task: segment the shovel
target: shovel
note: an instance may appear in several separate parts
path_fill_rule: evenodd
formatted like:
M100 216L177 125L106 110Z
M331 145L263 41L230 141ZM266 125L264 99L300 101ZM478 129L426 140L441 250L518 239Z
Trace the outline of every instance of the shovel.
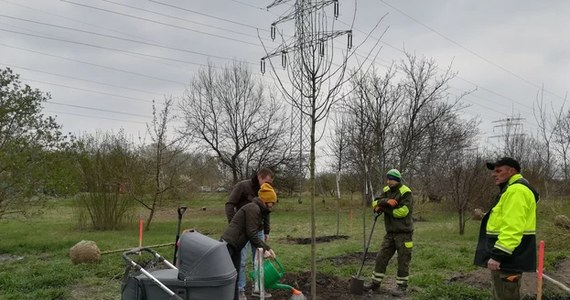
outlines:
M382 213L381 212L375 214L372 226L370 232L367 244L366 245L365 250L363 254L362 261L359 269L356 275L351 277L350 282L350 293L353 294L360 295L363 293L364 287L364 280L359 278L360 277L366 257L370 244L374 229L378 218Z
M182 217L187 208L186 206L181 206L177 208L178 218L177 231L176 238L174 248L173 262L171 263L174 265L176 265L177 254L178 250L178 242L180 237L180 233Z

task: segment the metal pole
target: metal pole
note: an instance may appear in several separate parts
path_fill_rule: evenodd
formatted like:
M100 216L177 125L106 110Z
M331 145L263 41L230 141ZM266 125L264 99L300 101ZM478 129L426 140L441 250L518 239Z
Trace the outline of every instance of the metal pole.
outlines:
M185 212L187 209L187 207L185 206L181 206L177 208L178 217L177 232L175 242L173 260L172 264L175 265L176 265L177 254L178 250L178 243L180 235L181 223L182 217Z

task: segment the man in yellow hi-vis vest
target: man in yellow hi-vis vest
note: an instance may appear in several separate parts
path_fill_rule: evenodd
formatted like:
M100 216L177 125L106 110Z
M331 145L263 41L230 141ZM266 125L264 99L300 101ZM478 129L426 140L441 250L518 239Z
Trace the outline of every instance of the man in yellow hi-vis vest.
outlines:
M495 183L501 190L496 197L492 207L482 220L477 247L473 264L490 269L493 286L493 299L498 300L520 299L520 291L522 272L536 272L536 204L539 199L538 193L520 173L521 168L519 162L509 157L504 157L493 163L487 163L487 168L493 170L492 175Z
M413 204L412 190L401 183L402 177L398 170L392 169L387 172L387 186L384 187L382 195L378 197L372 202L372 206L375 213L383 212L386 232L379 252L376 258L375 267L372 276L372 281L370 285L365 286L365 289L374 291L378 290L385 276L387 266L393 255L397 252L397 257L398 267L396 281L398 288L401 292L406 292L408 285L409 271L409 267L412 255L412 249L413 245L412 238L414 228L412 216Z

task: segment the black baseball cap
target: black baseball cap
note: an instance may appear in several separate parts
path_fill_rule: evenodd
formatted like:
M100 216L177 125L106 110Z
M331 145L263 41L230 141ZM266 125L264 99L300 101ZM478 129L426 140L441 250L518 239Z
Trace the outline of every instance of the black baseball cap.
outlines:
M518 172L520 172L521 168L519 162L516 160L510 157L503 157L494 162L487 162L486 165L489 170L494 170L495 167L504 166L509 166L513 168Z

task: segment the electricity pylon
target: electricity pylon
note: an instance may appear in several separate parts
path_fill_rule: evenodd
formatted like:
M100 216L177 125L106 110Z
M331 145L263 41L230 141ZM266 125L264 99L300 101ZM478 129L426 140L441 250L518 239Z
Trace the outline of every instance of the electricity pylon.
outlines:
M334 19L339 16L339 5L338 0L324 0L320 1L304 0L295 0L294 7L271 24L271 39L276 39L277 25L289 21L294 21L295 32L292 40L286 41L282 37L283 43L265 56L261 58L261 70L265 73L265 61L276 56L281 56L281 63L284 69L288 66L288 55L293 54L294 57L306 49L315 49L322 58L326 55L328 41L343 35L348 35L348 49L352 48L352 30L331 31L321 28L322 16L325 16L324 9L333 4ZM301 88L289 93L299 100L292 101L291 118L291 145L290 149L292 156L298 159L297 169L295 173L299 175L298 187L299 192L298 203L302 202L301 195L304 189L305 174L307 175L310 144L309 134L311 129L311 117L305 114L311 103L310 99L311 89L309 84L301 81ZM267 7L268 9L293 0L276 0Z

